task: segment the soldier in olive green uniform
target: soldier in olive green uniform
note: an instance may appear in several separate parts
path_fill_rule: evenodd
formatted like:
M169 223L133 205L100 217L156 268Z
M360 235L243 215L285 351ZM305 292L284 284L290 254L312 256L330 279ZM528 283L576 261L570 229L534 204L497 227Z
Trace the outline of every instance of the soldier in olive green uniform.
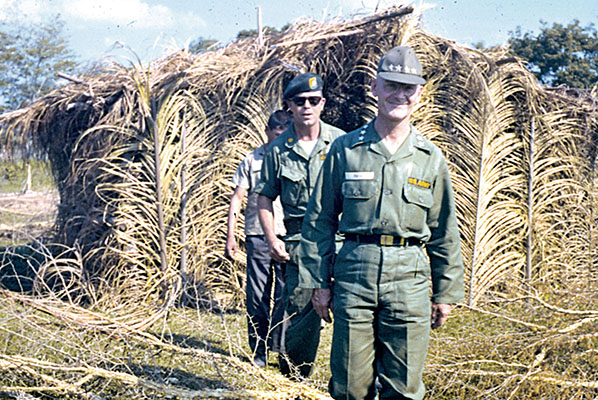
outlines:
M308 200L331 143L344 132L323 122L319 118L325 103L322 92L323 86L322 80L317 74L307 73L295 77L285 89L284 97L293 115L293 124L273 142L264 157L261 174L261 181L255 190L258 194L258 213L268 244L271 257L278 262L286 262L285 281L283 296L286 317L283 332L283 351L287 357L281 357L280 364L282 373L307 377L311 371L318 347L321 327L321 319L314 311L311 302L311 290L298 289L298 267L297 250L300 239L300 230ZM284 217L284 222L287 234L284 238L284 242L277 238L273 228L272 201L280 196Z
M422 93L421 65L410 47L396 47L383 57L371 90L378 100L378 116L363 127L339 138L332 145L310 199L304 220L300 250L300 287L314 288L312 300L316 312L326 321L332 321L328 309L333 309L334 321L330 391L334 399L371 399L376 396L375 379L380 381L379 399L422 399L425 391L421 376L428 345L430 327L438 329L446 320L453 304L463 299L463 269L452 188L446 162L440 150L420 134L410 123L410 116ZM337 230L345 234L345 244L333 261L335 250L334 235ZM432 287L432 298L430 303L430 280Z

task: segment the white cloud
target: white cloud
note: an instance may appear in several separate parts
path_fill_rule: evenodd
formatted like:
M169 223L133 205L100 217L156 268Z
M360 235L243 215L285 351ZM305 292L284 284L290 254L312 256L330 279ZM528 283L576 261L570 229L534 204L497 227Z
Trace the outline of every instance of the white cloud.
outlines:
M51 3L34 0L0 0L0 20L17 20L24 19L30 22L37 22L41 21L43 17L47 16L48 14L52 15L52 10ZM55 15L58 12L54 12Z
M146 2L139 0L102 0L101 2L96 0L70 0L65 3L64 12L72 18L80 19L91 22L108 22L113 24L128 25L139 28L155 28L162 29L174 26L177 22L177 18L170 8L162 5L151 5Z

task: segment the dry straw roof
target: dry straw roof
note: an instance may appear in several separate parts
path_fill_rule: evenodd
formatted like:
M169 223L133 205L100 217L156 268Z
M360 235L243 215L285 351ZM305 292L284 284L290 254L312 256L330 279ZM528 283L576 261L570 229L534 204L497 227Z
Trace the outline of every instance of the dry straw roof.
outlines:
M323 120L349 131L357 128L375 115L375 102L368 90L380 56L394 45L413 45L421 59L427 80L423 101L416 113L417 128L444 150L450 164L456 195L468 281L469 300L472 304L497 291L519 290L521 281L578 275L595 265L595 223L586 216L595 214L594 174L597 122L595 94L572 96L542 89L525 69L523 63L499 49L484 54L423 32L417 26L418 19L411 7L395 7L366 17L325 23L305 21L290 26L285 32L267 37L262 47L252 37L232 43L224 48L196 55L183 50L150 65L114 66L84 76L38 100L25 109L1 116L5 144L18 145L30 140L49 157L60 193L59 213L53 237L55 260L42 268L45 283L64 290L64 295L91 300L108 307L133 301L169 306L180 300L200 299L235 303L242 299L243 267L223 259L230 176L248 150L261 143L266 115L281 106L281 92L288 81L300 71L315 71L324 77L327 102Z

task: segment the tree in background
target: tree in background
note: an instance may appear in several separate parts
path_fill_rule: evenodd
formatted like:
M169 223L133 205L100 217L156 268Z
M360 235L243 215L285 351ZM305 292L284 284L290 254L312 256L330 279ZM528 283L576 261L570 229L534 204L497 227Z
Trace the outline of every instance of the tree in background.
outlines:
M208 50L215 49L220 47L220 43L214 39L207 39L203 37L199 37L193 41L189 46L189 51L194 54L202 53Z
M49 92L56 87L55 76L56 72L71 73L75 67L75 58L69 47L68 42L64 35L64 22L57 16L45 23L9 22L4 21L0 23L0 112L17 109L22 107L34 99Z
M541 83L552 86L565 85L572 88L589 88L598 82L598 34L592 23L586 27L580 26L579 21L575 20L566 26L555 23L550 28L546 22L541 21L542 27L540 32L536 37L529 32L523 34L519 26L515 32L510 32L509 46L512 52L528 61L528 69L534 73Z
M217 49L223 45L220 42L214 39L209 39L202 37L197 37L189 46L189 51L194 54L198 54L204 52L208 50ZM245 29L247 30L242 30L237 33L237 39L242 39L257 36L258 32L257 29ZM263 27L263 33L266 35L270 34L274 34L282 32L287 29L291 25L287 24L279 30L273 27L267 26Z

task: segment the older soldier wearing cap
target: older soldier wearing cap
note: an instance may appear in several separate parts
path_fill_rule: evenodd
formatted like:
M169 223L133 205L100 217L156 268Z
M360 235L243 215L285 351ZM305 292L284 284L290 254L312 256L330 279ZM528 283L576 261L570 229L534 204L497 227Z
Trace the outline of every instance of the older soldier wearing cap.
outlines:
M314 289L312 300L316 312L326 321L332 321L328 310L333 309L334 327L331 360L332 377L329 388L334 399L372 399L376 396L375 379L380 381L379 399L422 399L425 391L422 374L431 328L438 328L446 321L453 304L463 299L463 268L452 187L446 162L440 150L422 136L410 122L410 117L422 94L422 68L412 48L400 46L392 49L380 61L376 78L371 83L371 91L377 98L378 116L361 128L345 135L333 142L309 202L302 228L300 286ZM345 243L333 262L335 247L334 236L337 229L345 234ZM430 302L430 280L432 297Z
M283 351L287 356L279 358L281 371L287 375L307 377L311 371L319 343L321 320L313 309L311 302L311 290L298 289L298 263L297 250L300 239L300 231L309 196L314 185L331 143L344 132L321 121L320 116L325 103L323 95L323 83L321 77L313 73L305 73L293 78L284 91L284 98L293 116L293 124L273 142L265 155L261 175L261 181L256 190L258 194L258 215L267 240L271 257L278 262L286 262L285 285L283 292L283 301L287 315L283 337ZM276 236L273 226L272 201L280 196L284 215L284 222L287 233L283 241Z

